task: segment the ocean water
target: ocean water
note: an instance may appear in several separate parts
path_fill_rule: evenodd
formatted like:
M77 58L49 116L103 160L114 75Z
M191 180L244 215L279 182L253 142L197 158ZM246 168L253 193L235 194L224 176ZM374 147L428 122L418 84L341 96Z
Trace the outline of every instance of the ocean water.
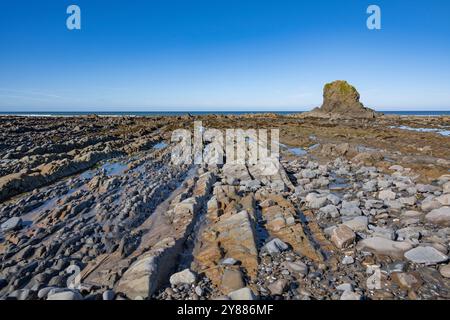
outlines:
M60 116L79 116L88 115L111 116L181 116L190 114L191 115L206 115L210 114L227 115L242 115L247 114L270 113L284 115L305 112L303 111L191 111L193 112L185 111L172 111L168 112L154 111L145 112L141 111L136 112L134 111L121 111L119 112L115 111L107 112L109 111L93 112L49 112L43 111L37 112L33 111L27 112L5 111L1 111L0 115L30 116L45 116L49 117ZM433 116L450 115L450 110L446 111L379 111L382 113L389 115L412 116Z

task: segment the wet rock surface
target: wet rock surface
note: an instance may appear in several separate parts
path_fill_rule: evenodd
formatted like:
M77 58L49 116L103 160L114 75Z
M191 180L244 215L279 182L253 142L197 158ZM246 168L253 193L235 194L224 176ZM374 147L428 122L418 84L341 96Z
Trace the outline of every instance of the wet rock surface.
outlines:
M264 116L243 117L225 116L204 118L205 124L221 128L239 125L280 125L282 142L317 145L300 155L283 150L278 172L269 176L264 174L264 166L232 163L217 167L172 165L170 161L170 133L173 129L193 124L191 117L119 118L80 117L61 120L38 118L1 117L2 146L0 168L0 299L32 299L53 300L182 299L196 300L213 299L361 300L370 299L450 299L448 253L450 236L448 202L450 176L448 172L448 139L432 133L408 133L408 146L402 146L400 139L387 138L386 127L378 128L384 121L392 125L393 119L383 118L376 124L363 128L356 124L342 124L345 134L327 120L300 121L297 117ZM363 138L372 145L362 148L360 135L362 131L375 133L376 137ZM379 139L392 142L397 150L379 149ZM428 144L442 161L438 162L428 154L423 144ZM436 120L404 120L400 121L422 121L438 127ZM391 129L389 134L394 136L398 129Z

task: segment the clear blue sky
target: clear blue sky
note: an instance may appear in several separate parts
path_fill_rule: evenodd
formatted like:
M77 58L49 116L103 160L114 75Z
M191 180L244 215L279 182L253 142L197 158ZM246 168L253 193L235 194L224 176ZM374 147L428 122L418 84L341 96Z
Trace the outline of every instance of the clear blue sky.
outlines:
M360 90L363 104L379 110L450 110L450 0L371 0L310 1L292 0L138 0L130 1L70 0L47 0L31 1L2 1L0 8L0 111L118 111L223 110L304 110L321 104L323 84L332 80L346 79ZM378 4L382 10L382 31L371 31L366 28L366 10L369 4ZM82 30L70 32L66 27L66 7L71 4L79 5L82 12Z

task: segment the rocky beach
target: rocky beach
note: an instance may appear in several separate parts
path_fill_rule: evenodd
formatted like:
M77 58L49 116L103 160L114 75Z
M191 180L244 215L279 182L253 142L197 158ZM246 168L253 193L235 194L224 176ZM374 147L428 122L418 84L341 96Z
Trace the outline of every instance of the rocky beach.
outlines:
M140 299L186 300L229 299L233 300L274 299L297 300L410 300L450 299L450 116L389 116L377 113L361 104L357 90L343 80L325 85L323 106L310 112L288 115L269 114L135 117L127 116L28 117L0 116L0 298L24 300L109 300ZM171 163L171 135L174 130L192 128L194 121L201 121L205 127L223 130L230 128L276 128L280 130L280 166L276 175L263 175L261 165L229 163L218 166L196 165L175 165Z

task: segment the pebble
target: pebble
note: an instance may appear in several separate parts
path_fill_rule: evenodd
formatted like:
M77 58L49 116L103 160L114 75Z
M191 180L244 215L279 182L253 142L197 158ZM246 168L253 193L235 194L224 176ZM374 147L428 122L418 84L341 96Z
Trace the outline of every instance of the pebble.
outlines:
M236 259L232 258L226 258L222 260L221 264L224 265L234 265L238 263L238 261Z
M346 256L342 259L341 263L345 265L353 264L354 262L354 258L351 256Z
M194 290L195 292L199 297L203 296L203 290L200 286L196 286Z
M103 300L114 300L115 296L115 292L112 290L107 290L103 292L102 296Z

